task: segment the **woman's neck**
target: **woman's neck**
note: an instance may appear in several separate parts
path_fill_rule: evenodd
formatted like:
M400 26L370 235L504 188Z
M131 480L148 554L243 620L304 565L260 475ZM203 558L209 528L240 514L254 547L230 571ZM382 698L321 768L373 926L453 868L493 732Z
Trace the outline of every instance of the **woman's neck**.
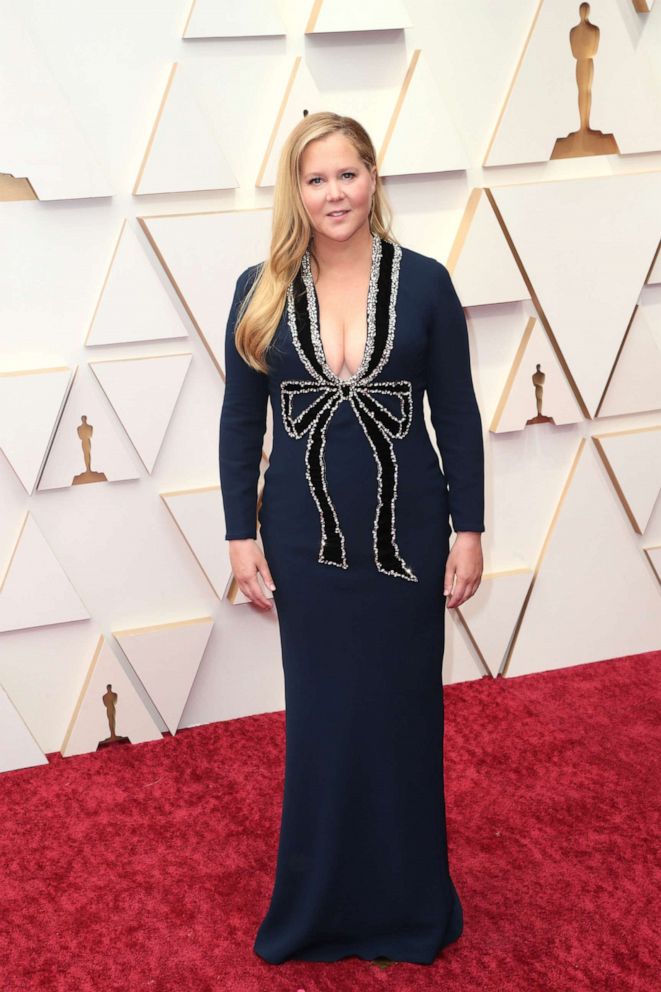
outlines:
M369 259L371 263L372 237L369 227L365 226L357 231L349 240L341 242L322 236L315 232L315 236L311 243L311 258L313 265L313 274L317 277L320 271L331 271L335 275L341 276L345 273L355 272L356 267L364 266Z

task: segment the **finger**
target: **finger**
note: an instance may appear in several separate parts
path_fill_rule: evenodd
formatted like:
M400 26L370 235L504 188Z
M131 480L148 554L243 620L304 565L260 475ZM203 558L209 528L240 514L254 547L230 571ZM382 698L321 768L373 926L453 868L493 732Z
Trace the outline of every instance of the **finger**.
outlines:
M452 591L453 582L454 578L455 570L454 566L450 562L446 566L444 578L444 595L449 595Z
M254 604L266 609L270 609L272 605L272 601L265 596L258 582L256 574L245 581L246 588L245 593Z
M463 598L457 605L463 605L463 603L469 600L476 592L479 585L479 581L475 582L476 581L470 582L467 581Z
M448 605L451 609L459 605L465 601L465 594L467 587L467 580L457 576L455 587Z
M258 566L259 571L266 586L272 591L275 589L275 585L267 563L266 559L262 559Z

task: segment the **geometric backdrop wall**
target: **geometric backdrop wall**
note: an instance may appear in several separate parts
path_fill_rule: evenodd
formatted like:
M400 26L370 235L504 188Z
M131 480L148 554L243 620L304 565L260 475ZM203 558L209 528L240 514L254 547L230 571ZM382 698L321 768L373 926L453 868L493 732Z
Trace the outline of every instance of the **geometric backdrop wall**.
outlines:
M237 275L268 252L275 167L283 139L304 112L326 108L358 117L374 139L398 241L447 264L465 310L486 454L485 572L477 595L446 615L445 682L518 675L661 648L661 59L661 7L612 0L593 1L586 20L574 0L365 3L249 0L238 8L214 3L135 0L129 25L122 9L95 6L82 19L74 0L51 5L31 0L3 8L0 41L0 311L0 771L44 762L49 751L69 755L156 738L196 724L284 708L277 614L256 609L239 592L229 564L217 467L218 420L224 393L224 329ZM259 483L268 464L274 414L269 408Z

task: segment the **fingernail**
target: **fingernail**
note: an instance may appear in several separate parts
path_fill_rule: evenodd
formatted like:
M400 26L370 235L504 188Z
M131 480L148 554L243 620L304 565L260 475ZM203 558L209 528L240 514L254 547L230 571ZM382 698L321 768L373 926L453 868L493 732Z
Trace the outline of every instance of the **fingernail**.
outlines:
M275 590L275 585L271 583L269 586L269 587L271 590Z

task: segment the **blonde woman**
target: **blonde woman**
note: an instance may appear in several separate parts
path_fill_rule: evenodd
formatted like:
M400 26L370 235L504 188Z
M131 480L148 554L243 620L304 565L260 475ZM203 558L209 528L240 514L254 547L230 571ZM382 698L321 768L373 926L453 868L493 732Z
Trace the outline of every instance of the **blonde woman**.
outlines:
M363 127L351 118L323 112L305 115L289 135L281 155L275 188L270 255L239 275L226 329L226 379L219 438L220 476L231 565L241 591L258 607L277 609L285 684L286 736L285 782L276 870L270 903L255 938L254 951L267 962L336 960L350 956L428 963L463 932L463 908L449 872L444 798L442 669L445 613L473 596L481 581L484 520L484 462L481 420L473 388L466 321L447 269L440 262L401 245L392 236L373 144ZM269 398L273 407L273 444L258 516L257 485ZM424 422L423 402L426 391L443 471ZM450 550L450 515L456 536ZM256 542L258 521L264 554Z

